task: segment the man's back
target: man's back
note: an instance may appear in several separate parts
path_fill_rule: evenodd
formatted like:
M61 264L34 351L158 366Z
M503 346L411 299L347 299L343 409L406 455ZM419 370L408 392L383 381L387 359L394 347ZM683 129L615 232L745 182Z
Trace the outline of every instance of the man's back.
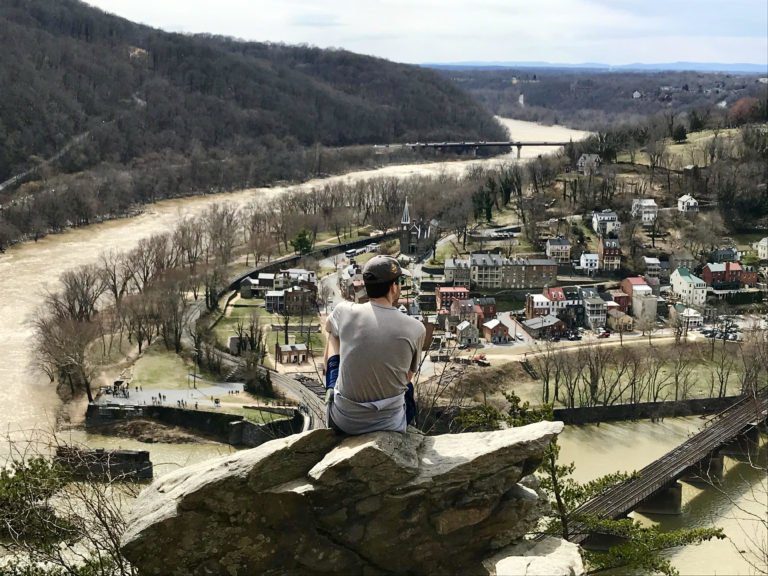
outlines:
M425 328L420 322L403 314L394 307L371 302L366 304L339 304L328 320L329 331L339 337L341 359L336 391L354 402L373 402L404 394L409 372L416 372L420 361L420 353L425 335Z

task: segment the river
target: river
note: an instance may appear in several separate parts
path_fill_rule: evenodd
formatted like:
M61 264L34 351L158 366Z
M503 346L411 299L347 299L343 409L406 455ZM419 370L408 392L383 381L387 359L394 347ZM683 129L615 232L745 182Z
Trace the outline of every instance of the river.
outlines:
M0 341L3 345L0 360L0 419L3 432L53 427L61 406L52 386L35 368L31 345L32 330L30 323L45 291L56 289L59 275L69 269L96 261L101 253L111 248L127 250L149 235L170 231L181 216L199 214L214 202L226 201L242 207L255 200L265 200L290 189L306 189L332 181L352 181L382 176L400 177L460 172L475 164L494 165L517 157L514 151L506 157L487 159L393 166L307 182L297 186L250 189L226 194L199 196L161 202L151 205L139 216L89 226L46 237L36 242L13 247L0 256ZM577 477L588 479L614 470L618 461L627 469L638 469L686 438L687 434L698 424L698 420L668 420L661 424L639 423L568 428L562 436L563 456L577 463ZM748 566L741 560L730 542L714 542L676 552L673 557L676 566L683 574L749 574ZM225 452L228 448L215 444L169 446L151 445L73 432L74 439L95 446L150 449L159 472ZM730 519L737 513L727 497L702 496L686 487L686 515L662 521L666 527L678 522L700 525L710 522L729 527L738 546L747 547L746 539ZM561 127L548 127L526 122L502 119L515 140L563 141L583 138L586 133ZM734 475L728 474L723 489L743 503L747 501L739 490L742 483L728 480ZM529 158L552 151L545 148L522 148L522 158Z

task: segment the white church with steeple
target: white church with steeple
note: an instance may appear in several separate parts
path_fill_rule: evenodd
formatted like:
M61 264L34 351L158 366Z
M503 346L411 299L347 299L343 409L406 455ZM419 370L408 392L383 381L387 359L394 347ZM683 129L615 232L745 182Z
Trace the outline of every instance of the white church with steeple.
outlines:
M433 249L438 237L438 222L434 219L429 222L419 219L412 220L410 214L408 202L406 197L400 228L400 253L419 259L423 258Z

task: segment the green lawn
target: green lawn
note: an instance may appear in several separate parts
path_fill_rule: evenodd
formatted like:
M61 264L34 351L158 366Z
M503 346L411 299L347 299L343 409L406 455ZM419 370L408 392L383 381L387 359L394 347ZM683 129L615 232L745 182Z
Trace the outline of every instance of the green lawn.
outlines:
M139 385L147 389L186 389L188 385L188 374L192 369L192 364L187 362L175 353L166 351L160 343L151 347L134 363L131 385Z
M309 338L309 345L314 356L320 356L324 353L325 347L325 337L323 331L310 333ZM270 331L266 333L267 349L273 355L276 342L284 345L284 333L281 329L280 331ZM296 335L296 343L307 343L306 337L306 333L301 334L289 332L289 336Z

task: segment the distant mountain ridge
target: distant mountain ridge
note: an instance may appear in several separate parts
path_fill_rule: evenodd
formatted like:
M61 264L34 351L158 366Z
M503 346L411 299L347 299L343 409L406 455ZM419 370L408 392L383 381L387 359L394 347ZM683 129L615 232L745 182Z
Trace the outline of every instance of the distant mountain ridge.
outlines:
M57 167L73 173L105 162L124 165L167 152L189 156L232 155L269 157L274 150L291 152L318 144L330 147L415 140L492 139L505 136L504 130L483 107L435 71L343 51L238 41L216 36L174 34L140 25L101 11L76 0L0 0L0 84L4 89L0 105L0 182L36 164L36 159L50 158L80 137L82 141Z
M555 63L540 61L500 62L480 61L472 61L468 62L442 63L423 63L423 67L438 69L498 69L525 68L591 70L589 71L603 70L607 72L614 71L646 71L650 72L669 71L721 72L725 73L758 74L768 75L768 64L742 63L720 63L698 62L636 63L618 65L612 65L601 63Z

